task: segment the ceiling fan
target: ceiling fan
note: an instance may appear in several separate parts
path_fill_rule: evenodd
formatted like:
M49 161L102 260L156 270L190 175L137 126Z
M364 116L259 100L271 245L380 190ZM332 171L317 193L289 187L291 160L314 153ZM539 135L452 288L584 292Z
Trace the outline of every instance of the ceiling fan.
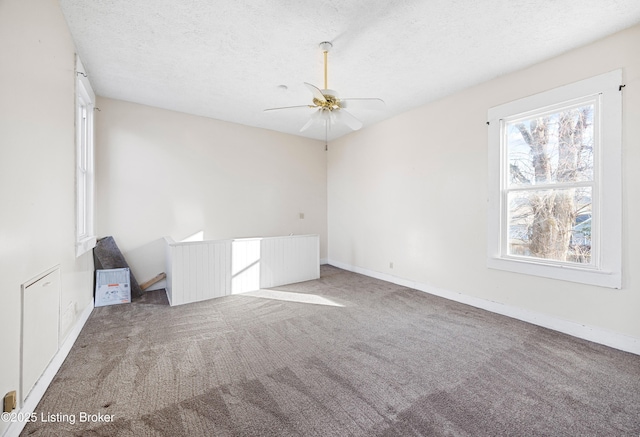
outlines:
M384 100L377 98L351 98L341 99L335 90L328 89L327 80L327 55L333 44L329 42L323 42L318 44L323 52L324 60L324 89L321 89L309 83L304 83L307 88L311 91L313 98L313 104L273 108L265 109L265 111L272 111L288 109L307 108L312 108L316 109L307 122L300 130L301 133L314 124L323 124L328 130L332 124L339 123L343 123L351 129L356 130L360 129L363 124L360 120L344 109L352 103L358 104L364 107L372 109L379 109L384 106Z

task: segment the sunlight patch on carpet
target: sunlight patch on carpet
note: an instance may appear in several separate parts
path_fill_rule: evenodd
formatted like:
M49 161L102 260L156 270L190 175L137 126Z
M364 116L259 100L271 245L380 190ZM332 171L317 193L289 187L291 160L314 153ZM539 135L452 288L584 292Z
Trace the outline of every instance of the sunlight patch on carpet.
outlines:
M313 294L300 293L267 289L261 289L255 291L243 293L240 295L246 296L269 299L294 302L328 306L345 307L343 305L321 296Z

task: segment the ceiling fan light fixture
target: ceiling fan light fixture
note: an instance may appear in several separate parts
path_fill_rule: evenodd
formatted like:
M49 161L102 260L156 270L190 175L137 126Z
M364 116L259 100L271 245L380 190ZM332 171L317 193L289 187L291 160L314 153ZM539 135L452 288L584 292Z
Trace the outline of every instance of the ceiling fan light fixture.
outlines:
M314 104L324 109L330 110L339 109L341 106L339 96L337 91L329 89L322 89L321 92L324 98L322 101L316 98L313 99Z

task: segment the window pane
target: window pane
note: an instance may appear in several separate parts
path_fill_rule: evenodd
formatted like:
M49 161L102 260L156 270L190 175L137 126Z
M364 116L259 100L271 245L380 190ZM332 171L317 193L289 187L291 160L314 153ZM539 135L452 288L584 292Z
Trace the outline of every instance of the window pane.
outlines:
M560 182L580 182L593 180L593 144L594 138L593 119L595 104L591 103L563 109L553 113L507 122L506 127L507 156L509 165L508 174L508 185L522 185L549 184Z
M511 255L587 264L591 264L591 222L592 214L591 203L592 191L591 187L580 188L526 191L516 191L508 193L508 254Z
M83 171L87 171L88 167L88 155L87 151L88 145L88 134L89 136L88 127L87 110L86 106L80 106L80 116L78 121L79 125L78 127L79 155L78 157L80 170Z
M86 236L87 230L87 216L86 212L87 204L86 200L87 192L87 176L85 172L78 172L78 191L77 195L80 200L78 203L77 208L78 215L77 222L77 231L78 237L82 237Z

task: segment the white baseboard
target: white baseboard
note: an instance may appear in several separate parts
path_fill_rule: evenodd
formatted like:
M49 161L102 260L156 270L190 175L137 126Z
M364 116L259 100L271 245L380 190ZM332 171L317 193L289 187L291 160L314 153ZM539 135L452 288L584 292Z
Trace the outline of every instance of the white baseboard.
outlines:
M553 316L499 303L446 290L387 274L355 266L329 259L327 263L339 268L425 292L458 302L540 326L624 351L640 355L640 339L623 334L558 318Z
M94 305L93 299L83 311L72 330L70 332L58 351L34 386L26 399L25 399L21 408L16 411L18 417L28 417L35 409L72 348L86 322L93 311ZM5 431L2 437L18 437L27 423L25 422L12 422Z
M328 259L326 258L321 258L320 261L320 265L324 265L329 264Z

